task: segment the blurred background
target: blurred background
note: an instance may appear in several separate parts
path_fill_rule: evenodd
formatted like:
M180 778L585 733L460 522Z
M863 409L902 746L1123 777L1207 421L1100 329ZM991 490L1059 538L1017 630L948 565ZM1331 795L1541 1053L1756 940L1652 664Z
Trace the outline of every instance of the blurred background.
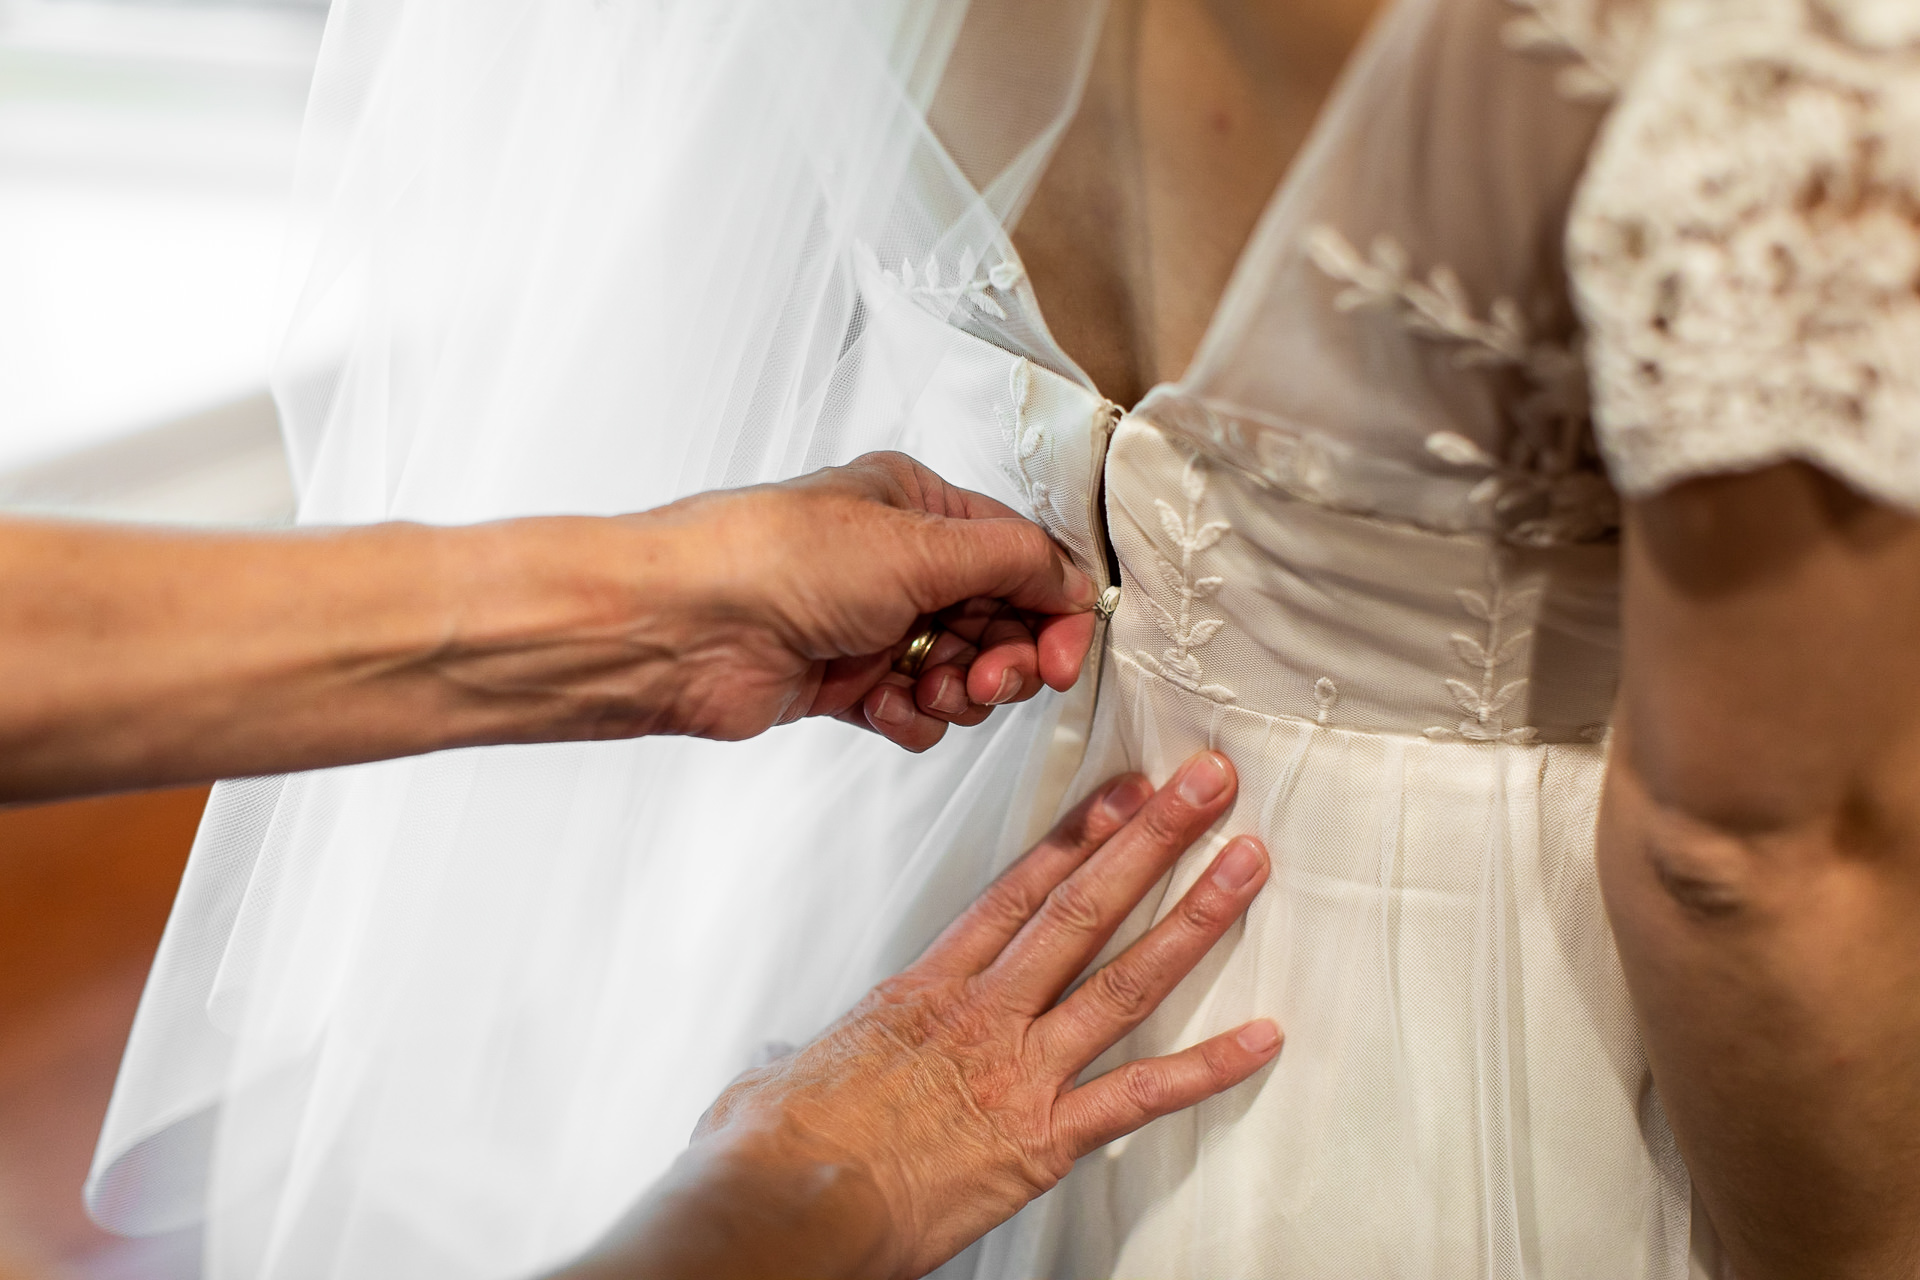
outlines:
M202 524L274 524L290 519L293 499L267 385L287 202L303 107L325 12L325 0L0 0L0 510ZM0 811L0 1277L184 1280L198 1272L193 1240L120 1241L90 1226L78 1194L130 1021L206 794L198 789Z

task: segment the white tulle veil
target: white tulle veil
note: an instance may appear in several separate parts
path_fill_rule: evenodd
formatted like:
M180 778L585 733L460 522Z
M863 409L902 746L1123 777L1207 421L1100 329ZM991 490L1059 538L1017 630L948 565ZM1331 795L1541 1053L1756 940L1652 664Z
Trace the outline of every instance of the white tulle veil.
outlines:
M509 1277L547 1266L588 1242L671 1157L712 1095L767 1042L802 1039L838 1011L1025 842L1061 776L1043 767L1068 702L1046 696L917 758L835 723L804 724L738 746L667 740L473 750L217 787L141 1009L87 1192L101 1222L136 1233L204 1224L208 1275L248 1280ZM699 489L786 476L899 442L912 414L879 412L861 390L878 377L908 391L927 371L868 349L861 264L911 272L951 323L1085 386L1044 330L1006 237L1076 101L1102 14L1093 0L335 0L310 109L289 326L276 382L308 523L475 520L526 513L631 511ZM1022 502L987 448L938 460L956 481Z

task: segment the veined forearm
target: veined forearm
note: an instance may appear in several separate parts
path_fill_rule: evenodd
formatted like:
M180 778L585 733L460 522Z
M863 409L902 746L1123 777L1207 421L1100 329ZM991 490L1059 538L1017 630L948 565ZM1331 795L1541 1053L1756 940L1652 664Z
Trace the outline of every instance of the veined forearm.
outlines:
M453 529L394 524L358 529L247 535L179 533L40 521L0 521L0 789L0 799L25 799L339 764L460 745L590 735L593 717L618 716L622 731L645 719L646 647L590 571L613 553L596 541L622 535L611 523L553 520ZM622 546L636 582L644 580L645 547Z

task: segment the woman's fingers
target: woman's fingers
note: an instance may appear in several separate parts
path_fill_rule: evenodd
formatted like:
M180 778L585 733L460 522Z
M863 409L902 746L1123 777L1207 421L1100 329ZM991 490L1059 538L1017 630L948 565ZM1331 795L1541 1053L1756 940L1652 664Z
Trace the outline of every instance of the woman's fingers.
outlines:
M1231 764L1216 752L1202 752L1185 763L1167 786L1160 789L1131 821L1080 868L1053 887L1039 908L984 975L998 986L1010 1005L1037 1015L1054 1004L1064 989L1098 953L1111 934L1174 862L1229 806L1237 783Z
M915 697L918 708L924 714L960 727L972 727L986 720L992 712L992 707L978 704L968 695L968 670L965 666L949 664L923 671L915 685Z
M935 940L914 967L923 971L971 975L985 969L1029 920L1053 888L1084 863L1088 856L1128 822L1152 794L1152 787L1142 775L1128 774L1113 778L1083 800L1042 841L1010 867Z
M901 747L913 752L923 752L939 742L946 731L946 723L921 711L916 702L913 680L889 670L864 697L856 710L867 726Z
M1003 610L986 624L977 642L980 653L969 671L966 693L977 704L992 706L1030 698L1042 688L1039 672L1039 658L1034 633L1025 617L1011 610Z
M1272 1020L1260 1019L1174 1054L1130 1062L1064 1095L1054 1109L1054 1134L1065 1153L1075 1160L1159 1117L1193 1105L1244 1081L1277 1055L1283 1037Z
M1110 963L1102 967L1035 1024L1039 1045L1064 1077L1070 1079L1147 1017L1243 914L1267 879L1270 864L1264 847L1254 837L1242 836L1230 842L1171 912Z
M1090 612L1049 617L1039 623L1037 637L1038 669L1043 682L1057 691L1064 691L1072 687L1077 680L1090 650L1096 626L1096 616Z

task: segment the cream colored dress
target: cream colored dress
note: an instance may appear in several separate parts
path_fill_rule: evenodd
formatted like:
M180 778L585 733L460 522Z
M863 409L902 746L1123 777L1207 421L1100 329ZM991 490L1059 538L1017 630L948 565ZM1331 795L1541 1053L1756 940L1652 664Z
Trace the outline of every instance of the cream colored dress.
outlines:
M1920 509L1920 5L1778 0L1602 8L1581 3L1403 0L1372 36L1254 236L1191 372L1122 418L1105 461L1107 525L1123 577L1077 791L1123 768L1161 778L1201 747L1225 752L1241 771L1237 806L1123 930L1109 955L1176 900L1233 832L1256 831L1274 853L1275 876L1230 940L1105 1063L1166 1051L1266 1014L1288 1033L1280 1059L1251 1083L1113 1144L951 1270L983 1277L1679 1278L1712 1255L1643 1057L1596 882L1593 835L1619 660L1615 490L1642 495L1684 477L1804 457L1885 501Z

